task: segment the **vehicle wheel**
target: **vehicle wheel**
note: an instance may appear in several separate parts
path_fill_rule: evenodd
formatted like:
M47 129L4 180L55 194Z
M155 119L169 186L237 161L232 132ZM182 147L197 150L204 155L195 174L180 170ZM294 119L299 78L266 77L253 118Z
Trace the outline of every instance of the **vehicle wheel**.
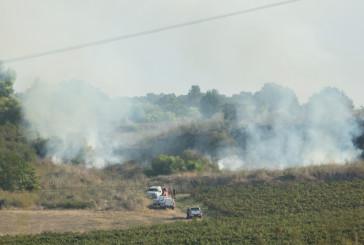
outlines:
M199 216L200 220L202 217L203 216Z
M174 210L174 207L172 207L172 210Z

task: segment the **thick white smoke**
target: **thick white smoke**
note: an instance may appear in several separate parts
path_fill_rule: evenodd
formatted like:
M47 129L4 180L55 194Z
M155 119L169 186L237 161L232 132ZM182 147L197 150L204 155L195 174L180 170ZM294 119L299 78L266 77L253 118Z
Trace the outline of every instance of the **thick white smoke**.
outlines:
M36 133L33 137L40 137L48 139L47 146L47 156L58 162L68 162L76 158L80 159L87 164L102 167L106 161L120 161L113 156L113 151L117 146L125 143L122 137L116 139L117 128L120 124L126 112L128 106L106 96L98 90L91 86L79 81L71 81L58 84L57 85L37 82L23 94L23 107L25 119Z
M353 145L353 139L361 135L361 130L353 115L353 103L348 97L337 89L329 87L312 96L306 104L300 105L293 90L274 84L266 84L262 89L254 94L244 93L238 101L237 110L237 121L234 127L240 134L234 136L236 140L240 141L235 148L220 148L218 152L220 167L230 169L269 168L281 168L334 162L341 163L355 159L361 152ZM79 81L73 81L56 84L37 82L22 95L25 120L31 127L35 133L32 138L41 137L47 139L47 156L58 162L67 162L80 160L90 166L103 167L107 162L121 163L129 157L139 157L147 152L140 152L136 147L134 152L127 152L130 147L138 143L143 134L123 131L122 127L131 115L129 109L131 100L111 99L93 87ZM139 150L144 151L150 151L150 157L164 151L157 145L153 145L149 148ZM190 148L202 148L191 144Z
M313 95L306 104L300 106L293 91L275 84L266 84L262 89L251 97L249 101L244 103L239 112L239 126L246 140L244 149L229 149L228 156L225 150L220 163L220 167L232 169L262 168L281 168L313 164L332 163L343 163L354 160L361 152L354 146L353 139L357 137L362 133L358 124L353 115L353 106L352 101L336 88L329 87Z

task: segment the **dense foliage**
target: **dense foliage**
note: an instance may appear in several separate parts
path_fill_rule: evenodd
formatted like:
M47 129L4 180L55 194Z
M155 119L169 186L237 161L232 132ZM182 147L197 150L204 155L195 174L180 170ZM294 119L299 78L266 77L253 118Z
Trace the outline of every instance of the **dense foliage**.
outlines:
M14 97L13 92L14 94L13 85L16 77L14 71L10 69L6 70L0 62L0 125L4 125L7 121L13 124L18 124L20 120L20 108L18 100Z
M3 190L7 190L11 191L16 190L28 190L28 191L40 189L40 185L37 181L35 174L35 169L31 165L27 164L23 158L19 156L12 154L6 154L4 155L0 155L0 188Z
M153 176L154 175L164 175L173 174L190 171L198 171L200 172L208 169L212 171L218 171L218 164L215 162L210 162L210 160L202 157L202 155L196 152L186 150L182 152L182 156L170 156L163 154L158 155L157 157L152 160L151 168L146 171L147 175Z
M21 112L18 100L14 95L13 86L15 79L15 74L11 69L5 70L0 63L0 189L5 190L32 190L39 189L39 185L36 179L34 168L26 162L36 159L35 150L27 144L20 124L21 118Z

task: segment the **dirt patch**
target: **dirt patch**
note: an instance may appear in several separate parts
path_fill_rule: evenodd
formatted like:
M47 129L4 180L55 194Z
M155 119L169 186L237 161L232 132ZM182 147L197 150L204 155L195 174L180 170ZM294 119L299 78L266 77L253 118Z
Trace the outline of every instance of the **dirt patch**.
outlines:
M179 220L185 220L185 213L178 209L171 210L155 209L145 209L141 211L104 211L82 210L0 210L0 235L32 234L36 234L44 232L84 232L92 230L121 229L135 226L156 224L172 222Z

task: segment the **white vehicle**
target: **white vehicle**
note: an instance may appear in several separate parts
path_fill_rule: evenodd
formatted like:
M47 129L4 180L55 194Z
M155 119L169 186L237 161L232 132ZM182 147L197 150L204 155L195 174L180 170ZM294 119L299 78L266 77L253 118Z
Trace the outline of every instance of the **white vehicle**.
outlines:
M160 204L165 201L163 200L169 197L165 196L160 196L162 195L158 196L154 199L153 204L156 205L162 205Z
M196 207L191 207L187 208L187 219L194 218L192 217L197 217L202 218L202 209L201 211L200 207L194 206Z
M147 191L147 196L151 196L151 197L155 198L161 195L162 193L162 188L159 186L154 186L150 187Z
M163 200L164 201L160 203L160 207L164 209L168 208L172 208L170 209L174 210L175 204L175 203L174 199L170 198L166 198Z

